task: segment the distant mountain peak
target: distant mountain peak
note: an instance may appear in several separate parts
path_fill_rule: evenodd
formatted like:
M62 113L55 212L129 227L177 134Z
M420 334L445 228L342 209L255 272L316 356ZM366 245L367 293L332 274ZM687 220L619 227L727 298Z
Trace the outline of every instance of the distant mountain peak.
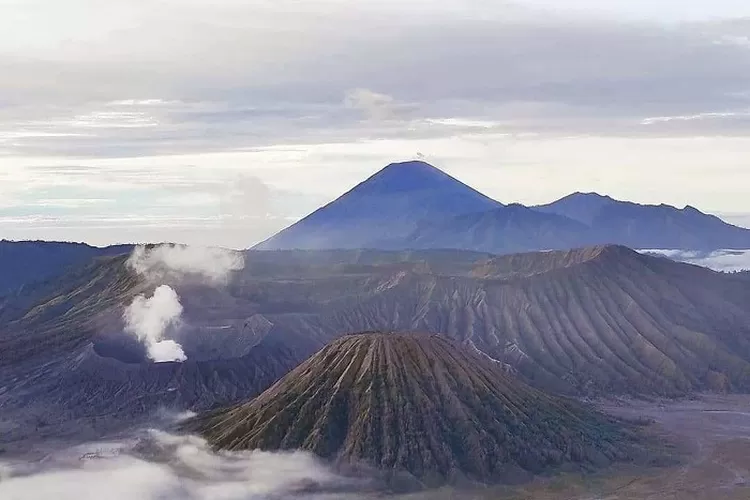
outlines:
M424 161L416 160L390 164L327 205L319 209L256 247L263 250L300 249L385 248L390 248L391 241L399 241L412 233L421 221L440 220L469 213L483 212L504 206Z
M395 162L391 163L381 170L381 172L392 170L411 170L434 171L441 172L443 171L434 166L422 160L408 160L410 161Z
M363 248L392 250L411 249L461 249L503 254L526 251L564 249L617 242L633 248L671 248L694 249L749 248L750 231L726 223L716 216L705 214L689 205L681 209L666 204L650 205L618 200L606 194L578 191L547 205L528 207L515 203L507 206L492 199L427 162L418 159L389 164L335 200L255 247L259 250L279 250L302 249L310 250Z
M361 193L379 194L433 189L437 187L446 187L452 184L457 185L465 185L439 168L420 160L415 160L390 164L373 175L352 190Z
M604 258L609 258L621 260L637 258L641 258L641 254L632 249L625 246L625 245L608 244L606 245L598 245L589 249L592 257L592 260Z
M615 201L611 196L602 194L595 192L582 192L578 191L567 196L562 199L579 198L584 198Z
M535 208L543 209L556 206L571 206L572 203L579 204L580 207L592 208L610 205L619 205L646 208L656 208L674 210L684 212L694 212L700 214L704 213L690 204L681 209L667 203L651 204L620 200L609 195L602 194L595 192L582 192L578 191L566 196L550 204L536 207Z
M705 213L695 207L691 205L686 205L682 210L682 211L692 213L703 215L707 215Z

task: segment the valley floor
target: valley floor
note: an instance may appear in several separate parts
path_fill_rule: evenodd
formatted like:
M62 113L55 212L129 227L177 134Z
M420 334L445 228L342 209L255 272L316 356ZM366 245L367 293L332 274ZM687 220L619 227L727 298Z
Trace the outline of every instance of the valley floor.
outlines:
M647 469L629 466L619 466L602 473L588 476L566 475L536 481L519 488L478 492L469 496L446 490L429 497L438 500L690 500L750 500L750 396L744 395L722 396L704 395L692 400L671 401L667 400L624 400L600 402L599 406L610 414L631 419L652 419L656 422L650 430L674 445L673 453L679 461L679 465ZM404 497L415 500L421 496Z

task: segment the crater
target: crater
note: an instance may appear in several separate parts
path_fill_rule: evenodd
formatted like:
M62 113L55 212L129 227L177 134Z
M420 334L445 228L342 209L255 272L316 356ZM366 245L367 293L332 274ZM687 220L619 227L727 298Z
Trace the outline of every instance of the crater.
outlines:
M103 335L97 338L93 345L94 352L100 357L109 358L128 364L138 364L151 362L147 355L147 351L144 345L139 342L133 337L120 333Z

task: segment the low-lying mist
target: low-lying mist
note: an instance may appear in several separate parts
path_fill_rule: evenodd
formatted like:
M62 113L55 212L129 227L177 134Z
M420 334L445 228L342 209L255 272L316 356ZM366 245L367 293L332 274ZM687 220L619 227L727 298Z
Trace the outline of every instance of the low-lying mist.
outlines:
M214 453L200 437L180 436L150 429L117 441L97 442L53 452L37 462L0 462L0 497L4 500L86 500L221 500L362 498L365 482L339 476L313 456L303 452L271 453L258 451L239 453Z
M386 500L497 500L499 490L491 489L466 490L450 488L395 494L379 480L361 471L358 477L345 476L336 472L333 467L309 453L300 451L280 452L248 451L241 452L213 451L204 439L193 435L180 435L156 429L134 431L118 438L62 448L58 442L41 453L38 445L34 451L35 460L6 457L0 460L0 499L9 500ZM165 412L159 419L166 424L192 417L192 413Z
M706 252L681 250L653 249L651 250L642 250L643 253L657 254L678 261L692 264L723 272L730 272L750 270L750 250L721 250Z

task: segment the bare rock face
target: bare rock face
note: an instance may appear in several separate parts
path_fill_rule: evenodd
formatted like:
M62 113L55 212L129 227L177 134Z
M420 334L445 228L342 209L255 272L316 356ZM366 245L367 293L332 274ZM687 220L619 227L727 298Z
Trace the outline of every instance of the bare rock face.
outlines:
M507 373L503 367L441 336L422 334L370 333L346 336L328 345L254 400L229 409L215 411L188 422L185 429L202 433L212 444L221 449L308 450L343 467L363 465L381 470L393 477L411 476L429 487L461 479L487 483L510 482L566 464L600 466L625 457L625 434L615 421L574 402L547 395L524 384Z
M190 282L173 282L186 312L178 339L188 356L187 362L153 364L135 338L122 332L122 312L136 294L153 292L153 286L127 271L125 256L102 258L0 299L0 388L0 412L6 420L28 423L0 436L0 441L22 442L43 432L53 436L96 418L98 429L108 432L125 418L139 422L163 406L199 412L254 398L326 344L352 331L423 331L442 335L535 387L556 393L597 397L617 394L679 396L698 391L750 392L750 281L745 273L727 274L638 253L620 246L601 246L573 250L501 256L452 250L391 252L370 250L247 252L245 269L223 288Z

